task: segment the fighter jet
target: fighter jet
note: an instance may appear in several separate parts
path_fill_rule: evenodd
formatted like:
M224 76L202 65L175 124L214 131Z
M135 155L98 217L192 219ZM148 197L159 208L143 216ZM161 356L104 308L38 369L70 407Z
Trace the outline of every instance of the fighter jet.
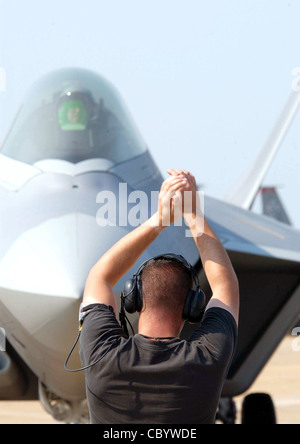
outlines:
M76 337L79 307L88 273L99 257L117 241L154 212L159 189L164 179L119 93L111 83L96 73L83 69L75 68L55 71L34 84L24 100L0 151L0 326L6 335L6 352L0 352L0 399L39 399L45 408L55 419L65 422L88 422L88 415L83 372L68 373L63 365ZM230 399L245 392L249 388L300 311L300 231L248 211L265 174L279 146L279 138L274 136L266 147L258 168L236 193L222 201L205 195L205 215L228 251L239 278L241 291L241 315L238 347L224 387L223 396ZM198 271L201 283L209 298L210 292L193 239L188 235L186 226L171 226L145 252L138 263L116 286L115 291L118 296L124 283L145 259L167 252L183 255ZM295 107L279 123L282 138L296 112ZM74 353L68 365L75 370L81 366L78 353ZM183 338L195 327L187 325L183 332ZM137 326L137 319L132 317L132 325Z

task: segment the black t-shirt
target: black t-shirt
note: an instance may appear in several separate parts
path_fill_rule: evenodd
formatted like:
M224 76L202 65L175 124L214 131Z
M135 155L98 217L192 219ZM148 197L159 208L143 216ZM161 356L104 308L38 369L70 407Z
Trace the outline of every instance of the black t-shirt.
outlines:
M165 341L156 341L150 340L139 334L128 338L119 324L110 306L99 304L88 313L83 323L80 345L80 355L83 367L88 365L107 353L100 362L85 371L87 396L92 424L214 424L219 400L223 386L235 348L237 337L237 328L235 320L229 312L221 308L211 308L207 310L200 325L188 341L177 338Z

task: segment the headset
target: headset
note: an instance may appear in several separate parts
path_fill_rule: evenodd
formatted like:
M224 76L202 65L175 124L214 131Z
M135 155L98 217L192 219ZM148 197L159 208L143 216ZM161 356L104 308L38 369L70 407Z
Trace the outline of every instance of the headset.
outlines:
M128 313L141 312L143 305L143 298L141 274L148 263L154 261L161 259L168 259L181 264L189 271L194 281L195 289L189 289L188 293L186 297L185 304L183 309L182 318L192 324L197 323L201 320L206 303L206 297L199 285L199 281L197 273L193 266L182 256L171 253L160 255L146 261L142 264L132 279L126 281L123 291L121 294L122 303Z

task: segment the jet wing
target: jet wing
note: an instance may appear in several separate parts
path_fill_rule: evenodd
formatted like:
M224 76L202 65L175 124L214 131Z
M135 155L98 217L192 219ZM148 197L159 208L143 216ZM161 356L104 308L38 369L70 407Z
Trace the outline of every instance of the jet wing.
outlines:
M256 214L218 200L206 197L205 202L205 211L206 217L210 220L213 227L226 249L230 251L280 259L291 261L300 262L300 230L290 227L266 216Z
M298 318L300 310L300 231L264 216L258 215L234 206L206 197L205 204L205 214L213 229L220 238L230 257L239 280L241 301L238 343L233 361L224 387L223 396L237 396L249 388L288 330ZM205 279L203 271L200 271L200 280L208 296L210 295L210 289Z

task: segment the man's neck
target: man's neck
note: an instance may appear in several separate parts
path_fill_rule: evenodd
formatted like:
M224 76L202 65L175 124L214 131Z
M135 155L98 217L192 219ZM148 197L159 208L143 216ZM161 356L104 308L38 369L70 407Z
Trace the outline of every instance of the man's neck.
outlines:
M172 322L168 321L167 317L162 320L161 317L157 319L152 317L148 320L144 318L141 313L139 325L138 333L144 336L151 338L172 338L179 337L180 331L180 326L176 325Z

